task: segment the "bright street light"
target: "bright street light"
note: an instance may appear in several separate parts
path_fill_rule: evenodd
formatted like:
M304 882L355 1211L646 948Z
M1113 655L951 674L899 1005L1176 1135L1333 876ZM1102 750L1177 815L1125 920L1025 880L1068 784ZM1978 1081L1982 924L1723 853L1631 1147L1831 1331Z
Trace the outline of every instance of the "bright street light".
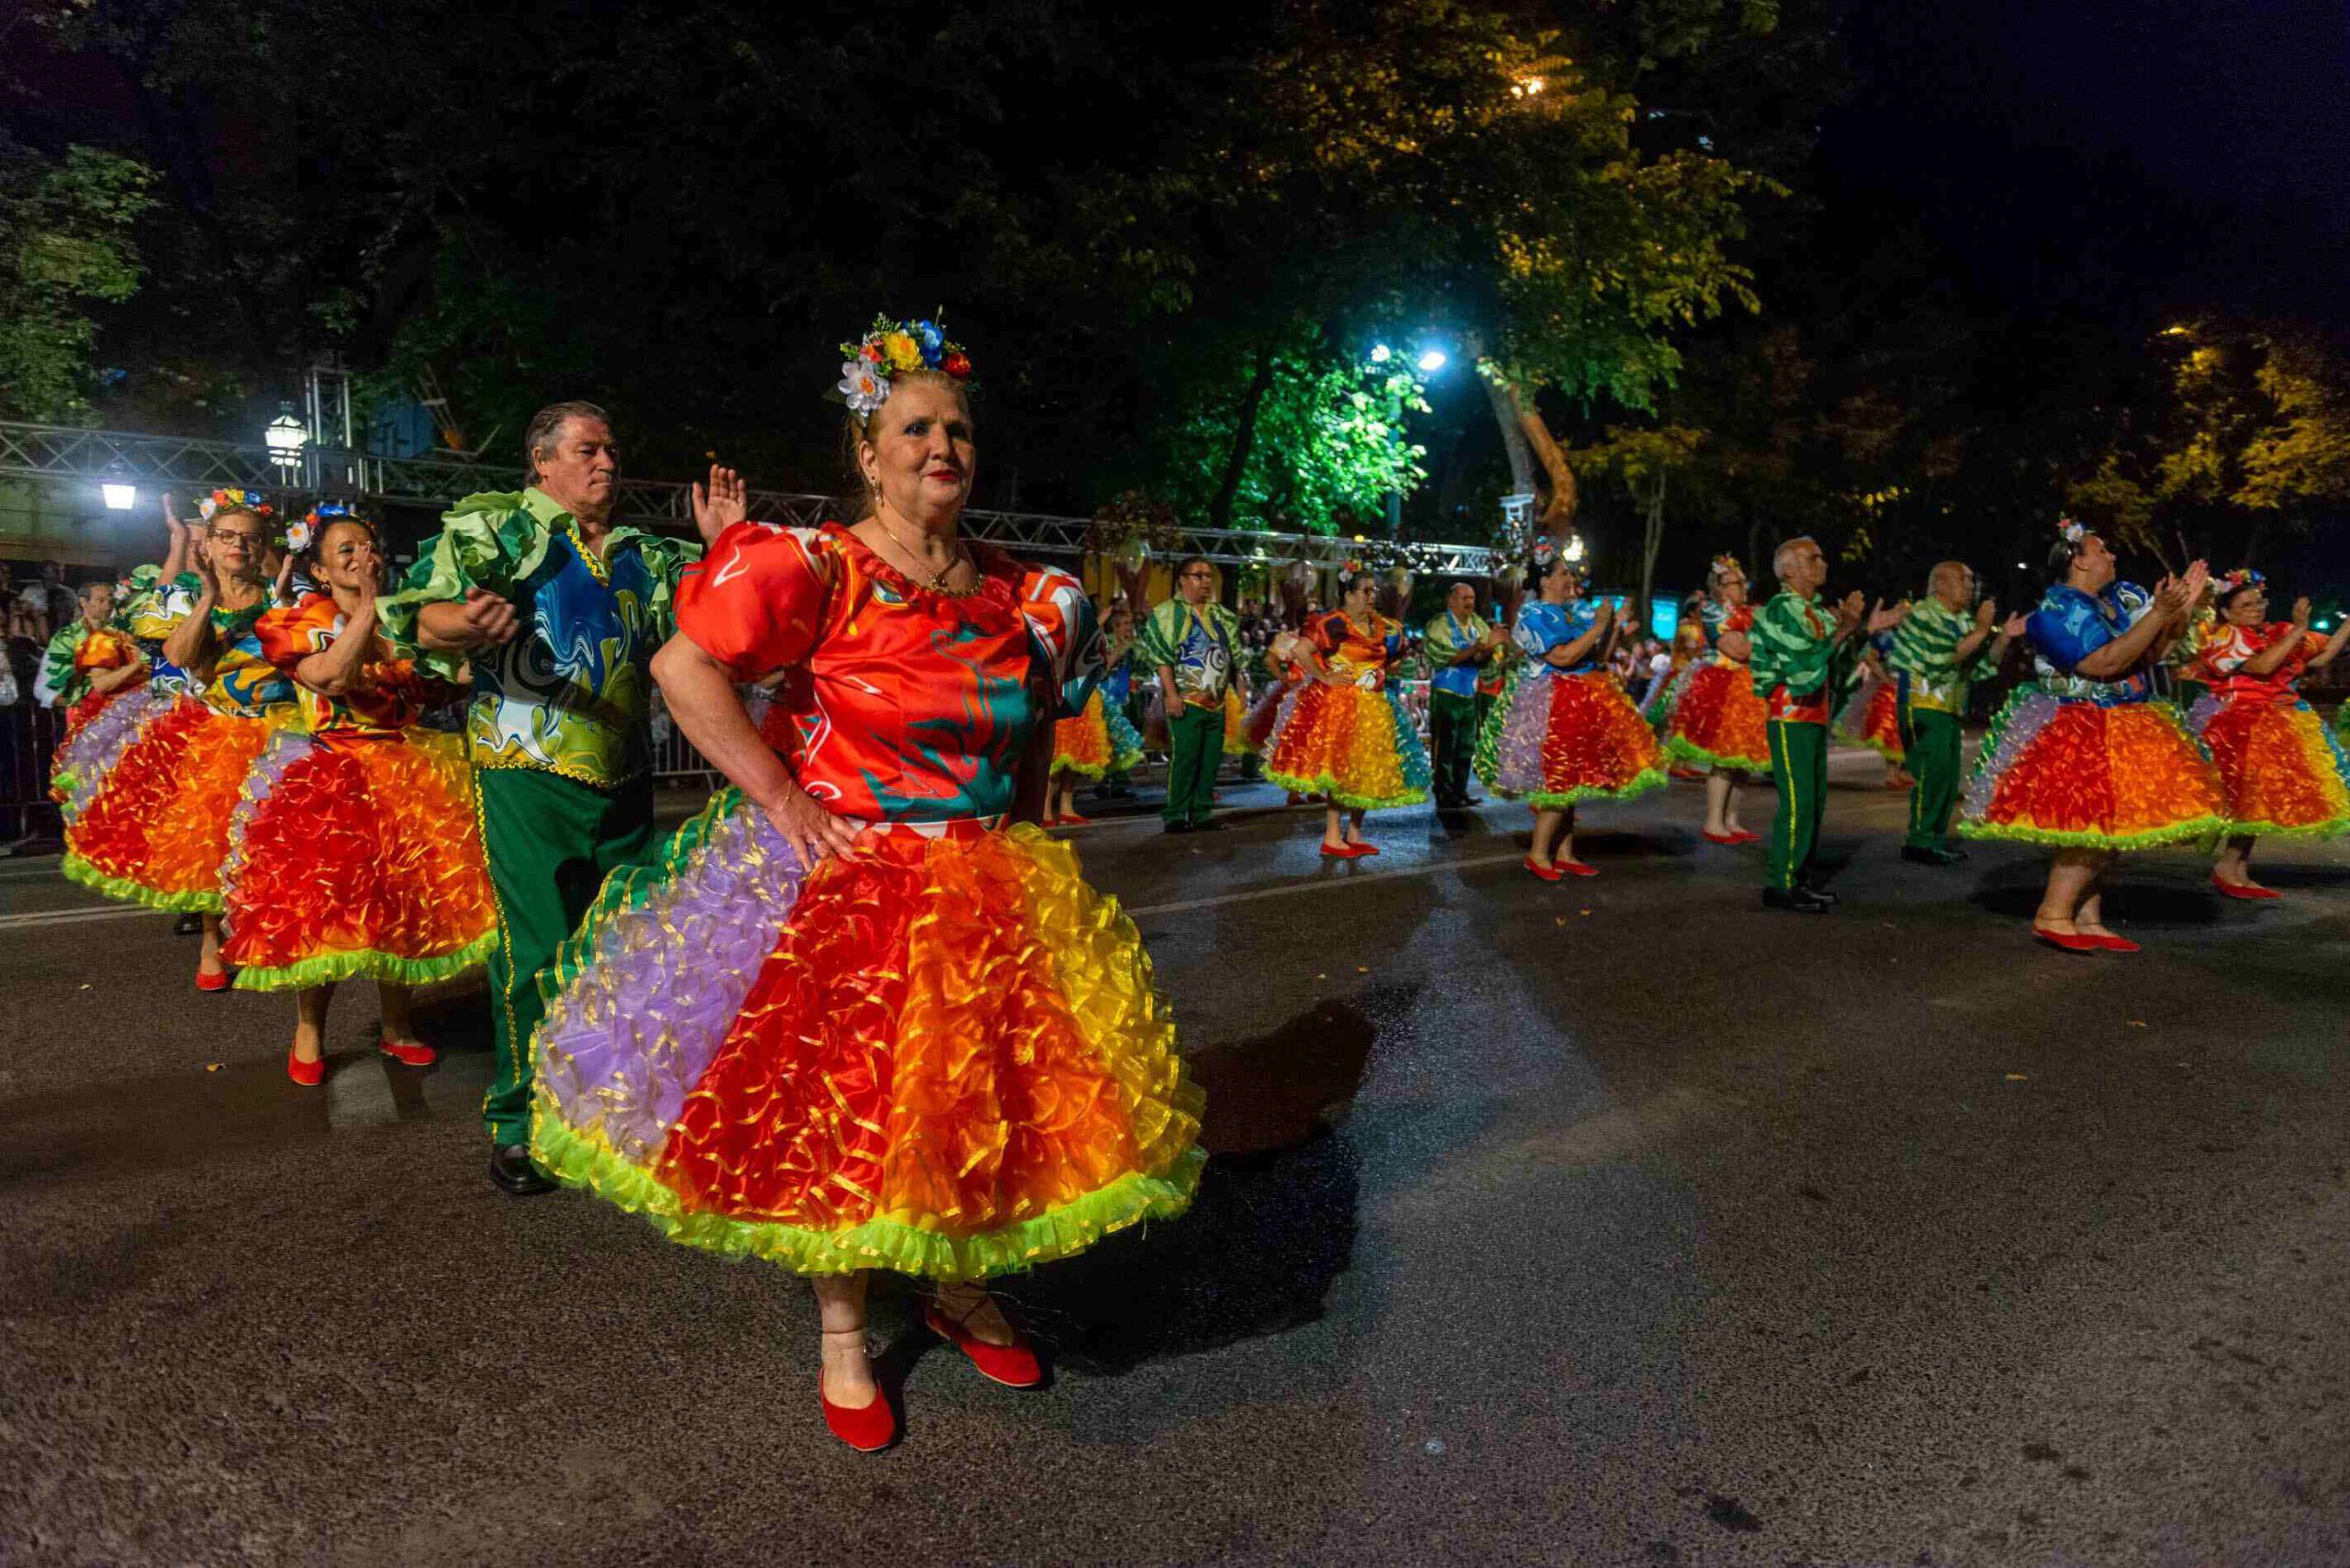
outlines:
M289 479L301 464L303 449L308 440L308 429L294 413L290 401L281 403L281 412L264 428L263 438L273 462Z
M1435 348L1427 348L1419 354L1416 363L1418 370L1425 374L1433 374L1443 369L1449 358L1444 351Z
M106 507L110 510L124 511L132 510L136 506L137 494L135 486L119 483L105 483L100 487Z

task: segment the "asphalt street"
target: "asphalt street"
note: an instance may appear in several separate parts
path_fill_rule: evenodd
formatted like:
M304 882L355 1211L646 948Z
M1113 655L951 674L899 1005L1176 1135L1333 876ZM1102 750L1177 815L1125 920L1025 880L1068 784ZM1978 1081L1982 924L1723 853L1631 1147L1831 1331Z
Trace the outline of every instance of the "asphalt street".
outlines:
M1761 852L1703 844L1696 784L1583 814L1595 880L1543 886L1523 873L1524 810L1375 814L1379 858L1342 865L1315 856L1318 818L1262 786L1227 790L1228 832L1169 839L1143 814L1071 830L1092 879L1136 915L1209 1099L1210 1169L1192 1213L1007 1284L1012 1309L1054 1353L1047 1389L1005 1392L926 1335L903 1289L878 1292L874 1327L906 1427L897 1450L858 1457L827 1437L817 1414L813 1301L792 1277L671 1246L641 1221L578 1193L509 1200L485 1180L477 1104L490 1065L478 984L436 990L426 1016L444 1059L422 1072L380 1059L367 989L340 998L322 1089L286 1081L287 1000L193 991L194 946L162 917L100 902L35 861L0 865L0 1562L2322 1564L2350 1562L2350 1195L2343 973L2350 945L2350 855L2280 845L2259 861L2286 901L2259 909L2219 901L2190 850L2132 856L2109 907L2143 955L2068 958L2028 941L2042 857L1990 846L1955 871L1906 865L1873 756L1838 753L1826 845L1842 909L1821 919L1760 909Z

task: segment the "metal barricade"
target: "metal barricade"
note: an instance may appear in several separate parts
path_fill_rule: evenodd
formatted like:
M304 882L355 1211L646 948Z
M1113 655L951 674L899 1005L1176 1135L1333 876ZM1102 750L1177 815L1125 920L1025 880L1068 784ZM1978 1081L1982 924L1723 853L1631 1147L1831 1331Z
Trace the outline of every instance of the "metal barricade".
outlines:
M27 697L0 711L0 849L14 845L17 853L51 853L62 846L62 824L57 807L47 796L56 747L62 735L63 715L53 708L37 707Z

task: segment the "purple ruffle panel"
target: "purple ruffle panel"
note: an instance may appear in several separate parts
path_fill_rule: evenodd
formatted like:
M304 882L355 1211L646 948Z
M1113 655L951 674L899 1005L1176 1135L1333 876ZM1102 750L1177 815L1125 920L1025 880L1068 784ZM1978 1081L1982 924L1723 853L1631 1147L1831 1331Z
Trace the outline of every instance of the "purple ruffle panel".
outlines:
M2191 734L2200 739L2208 724L2222 705L2220 699L2207 693L2199 699L2186 716L2187 726Z
M1543 790L1542 746L1548 732L1557 680L1552 666L1546 665L1529 669L1516 681L1495 743L1494 777L1487 782L1497 791L1513 797Z
M70 771L73 781L62 806L62 820L71 824L88 804L146 722L170 711L174 695L143 687L111 702L86 723L55 756L54 766L59 774Z
M320 744L305 734L281 730L272 734L250 768L229 822L227 855L220 872L224 908L222 933L224 940L231 934L232 921L227 911L234 908L235 899L230 891L246 861L245 845L250 827L260 807L291 767L312 755Z
M533 1045L542 1114L551 1111L574 1131L600 1135L621 1158L640 1166L653 1159L688 1095L723 1043L751 986L777 943L804 879L800 861L763 812L739 801L674 875L637 904L592 920L586 965L551 1001Z
M2065 704L2056 697L2036 691L2020 693L2013 699L2000 728L1996 747L1981 755L1969 779L1959 812L1964 821L1986 821L1998 784Z

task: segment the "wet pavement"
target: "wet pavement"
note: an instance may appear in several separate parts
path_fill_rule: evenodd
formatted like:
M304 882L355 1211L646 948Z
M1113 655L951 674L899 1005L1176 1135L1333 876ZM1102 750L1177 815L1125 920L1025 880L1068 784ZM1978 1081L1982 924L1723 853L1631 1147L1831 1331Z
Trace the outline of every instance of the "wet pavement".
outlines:
M339 1002L323 1089L285 1080L287 1002L192 991L194 943L16 861L0 872L0 1560L10 1562L2317 1563L2350 1562L2350 1151L2343 1009L2350 854L2281 845L2261 857L2282 904L2223 905L2190 852L2132 857L2111 910L2143 955L2072 958L2028 943L2040 857L1993 846L1953 872L1897 857L1902 808L1865 754L1838 754L1826 844L1844 907L1824 920L1760 911L1760 855L1698 840L1698 785L1585 814L1593 881L1542 886L1522 873L1523 810L1375 814L1380 858L1337 865L1313 854L1317 819L1261 787L1227 790L1228 832L1167 839L1144 817L1073 829L1091 879L1136 912L1210 1102L1211 1163L1192 1214L1009 1283L1014 1313L1056 1351L1049 1388L1004 1392L926 1337L903 1290L879 1290L874 1321L906 1438L878 1458L841 1449L817 1417L812 1301L789 1276L673 1247L634 1217L574 1193L509 1201L486 1182L476 1108L490 1066L479 990L442 987L427 1012L444 1060L423 1073L382 1062L364 987Z

